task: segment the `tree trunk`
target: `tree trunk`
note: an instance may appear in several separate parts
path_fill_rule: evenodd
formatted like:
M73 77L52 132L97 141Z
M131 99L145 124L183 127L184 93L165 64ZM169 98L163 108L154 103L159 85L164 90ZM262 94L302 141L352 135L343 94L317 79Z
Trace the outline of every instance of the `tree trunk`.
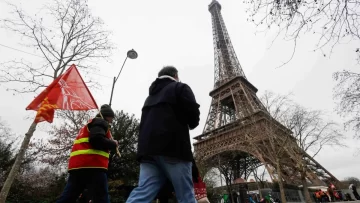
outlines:
M227 187L228 191L229 195L228 193L230 201L233 202L232 188L230 185Z
M261 189L260 185L256 179L256 184L257 186L260 199L262 199L262 196Z
M26 133L20 148L19 152L16 157L16 159L8 176L4 184L0 194L0 203L5 203L7 197L10 190L12 184L15 178L18 173L19 169L25 155L25 153L29 145L31 137L32 137L34 132L36 129L37 123L33 122L30 127L27 133Z
M258 178L257 177L254 177L258 190L258 191L260 198L261 199L262 199L262 195L260 191L261 189L260 185L258 181ZM255 172L254 175L255 176Z
M226 181L226 185L230 201L233 202L232 188L231 184L231 180L224 180Z
M308 203L312 203L311 197L309 192L308 189L307 182L305 176L305 175L302 171L301 176L301 178L303 187L303 191L305 198L305 202Z
M282 203L286 203L285 191L284 188L282 179L282 175L280 165L280 161L277 157L276 162L276 168L278 176L278 181L280 192L281 197L281 201Z

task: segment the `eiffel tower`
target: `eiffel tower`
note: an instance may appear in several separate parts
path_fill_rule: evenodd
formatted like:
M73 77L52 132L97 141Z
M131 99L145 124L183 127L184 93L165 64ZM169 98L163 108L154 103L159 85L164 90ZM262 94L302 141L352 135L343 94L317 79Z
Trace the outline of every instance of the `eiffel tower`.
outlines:
M271 117L259 99L256 94L257 88L248 81L236 55L226 28L221 12L221 6L218 1L213 0L208 7L212 17L214 56L214 88L210 93L212 99L206 123L202 134L195 137L194 148L196 159L202 161L211 160L223 153L231 152L235 151L247 154L257 159L259 164L254 163L256 167L262 164L266 167L273 181L277 179L278 175L275 169L276 164L272 155L272 151L267 150L271 140L267 134L275 135L275 140L282 140L289 139L285 152L281 158L281 173L283 181L288 184L301 184L299 172L296 170L297 158L301 157L307 165L306 177L308 181L315 185L325 185L331 182L335 184L340 183L333 175L310 156L299 148L295 139L291 136L292 132L284 126ZM240 178L243 173L246 180L251 171L251 167L245 167L245 171L241 174L237 171L234 178ZM238 171L241 164L239 159L237 163Z

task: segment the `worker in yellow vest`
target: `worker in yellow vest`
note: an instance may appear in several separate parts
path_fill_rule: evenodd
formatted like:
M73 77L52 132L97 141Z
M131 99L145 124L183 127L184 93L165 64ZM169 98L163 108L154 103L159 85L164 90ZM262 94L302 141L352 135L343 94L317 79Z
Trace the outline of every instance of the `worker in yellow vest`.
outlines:
M93 203L109 203L107 173L109 157L109 150L114 150L118 147L118 142L112 139L111 133L109 129L109 123L111 123L114 117L114 112L109 105L106 104L101 106L100 113L93 119L88 122L79 132L74 142L71 152L68 167L69 177L65 188L61 196L56 203L75 203L80 194L87 188L92 196Z

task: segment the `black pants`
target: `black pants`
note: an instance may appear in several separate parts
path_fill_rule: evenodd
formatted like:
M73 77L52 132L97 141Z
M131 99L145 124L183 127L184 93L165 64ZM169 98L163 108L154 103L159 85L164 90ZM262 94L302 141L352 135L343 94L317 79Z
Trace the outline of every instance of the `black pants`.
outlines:
M90 170L86 170L78 169L77 171L73 171L70 175L66 186L61 196L57 201L57 203L75 203L84 189L88 189L90 194L92 195L92 203L109 203L108 190L108 186L107 177L106 173L101 171L95 170L94 171Z
M360 197L357 191L358 190L353 190L353 194L357 200L360 200Z
M173 195L172 194L174 191L174 189L172 184L168 179L165 184L163 186L159 192L157 196L159 200L160 203L168 203L170 198L172 198Z

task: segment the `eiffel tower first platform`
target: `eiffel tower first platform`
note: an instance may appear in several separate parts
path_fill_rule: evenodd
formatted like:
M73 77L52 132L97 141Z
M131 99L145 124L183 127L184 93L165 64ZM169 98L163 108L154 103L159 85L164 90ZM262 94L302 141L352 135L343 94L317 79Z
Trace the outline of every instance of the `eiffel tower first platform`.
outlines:
M302 183L297 168L298 161L303 159L306 164L306 180L315 185L323 185L331 183L336 184L340 182L327 170L323 167L310 156L299 148L293 136L291 131L271 117L259 99L256 94L257 88L248 81L240 64L233 47L224 22L221 12L221 6L218 1L213 0L208 7L212 17L214 56L214 88L210 93L212 99L208 115L202 135L194 137L196 141L194 144L195 156L198 161L209 161L213 160L222 153L237 152L245 153L254 157L262 164L266 167L272 180L277 180L278 175L275 169L276 164L274 160L273 151L269 150L271 138L278 140L287 140L286 147L280 146L282 142L277 142L276 148L285 148L280 160L282 180L288 184L294 184L298 185ZM250 174L251 171L245 171L245 179L247 179L246 174ZM240 174L234 177L240 179Z

